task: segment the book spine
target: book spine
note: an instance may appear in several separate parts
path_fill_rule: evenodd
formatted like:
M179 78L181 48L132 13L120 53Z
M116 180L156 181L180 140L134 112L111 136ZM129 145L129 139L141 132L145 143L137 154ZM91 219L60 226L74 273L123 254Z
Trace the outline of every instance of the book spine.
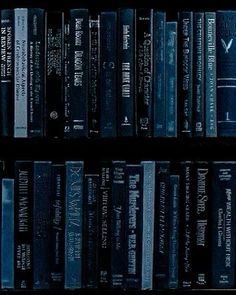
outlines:
M89 103L88 110L88 120L89 136L94 137L98 136L100 131L99 125L100 123L100 96L99 92L100 74L100 37L101 39L100 32L100 14L95 16L90 16L89 21L89 44L90 48L89 55L89 96L88 105Z
M1 79L0 88L1 95L0 96L0 132L1 136L13 136L13 131L14 113L13 109L14 103L14 99L13 88L14 90L13 81L14 70L13 59L13 53L14 51L13 46L14 38L13 40L14 31L13 14L13 10L9 9L2 9L1 12L1 30L0 34L1 40L1 70L0 75Z
M88 137L88 63L89 41L89 37L88 32L89 28L88 9L70 9L70 55L69 59L70 69L70 101L69 105L70 109L69 114L69 132L65 133L69 138L84 137Z
M125 205L125 167L126 165L124 161L112 161L112 193L111 216L111 288L123 288L124 286L125 257L125 225L124 221L125 213L124 215Z
M179 95L181 98L180 103L179 126L180 130L180 134L183 136L191 137L193 129L192 122L192 109L193 99L192 95L193 83L192 79L193 67L193 12L180 12L178 17L179 31L179 55L180 59L179 76L180 81L179 86Z
M205 41L204 30L204 12L194 12L193 17L193 46L194 50L193 53L193 135L196 137L203 137L205 134L205 103L204 94L205 96L204 73L205 68L204 55L204 45Z
M117 13L113 11L107 11L101 13L101 63L100 74L101 78L100 83L101 108L100 125L101 137L116 137L117 133L117 84L116 86L117 78Z
M118 44L119 52L118 50L119 56L118 81L119 85L118 114L118 136L134 136L134 114L135 92L135 9L119 9L119 31L118 29L119 36L119 46Z
M47 135L52 138L62 137L63 133L64 113L64 104L63 100L64 94L63 62L64 52L64 12L55 12L47 11L46 42L47 42L46 49L46 123Z
M125 215L126 241L126 252L125 256L127 260L126 273L126 280L125 284L127 289L141 289L142 263L142 235L143 223L142 225L143 217L143 167L140 165L126 165L126 211Z
M216 12L206 12L205 15L205 106L206 104L205 113L205 129L206 137L217 137L217 114L216 81Z
M64 138L65 138L69 137L67 135L70 131L70 59L69 61L70 53L70 20L68 14L69 13L65 13L64 20L64 54L63 59L64 83L64 93L63 91L64 99Z
M66 161L66 191L65 214L65 280L64 284L65 289L77 289L82 287L82 246L83 238L82 240L83 222L82 220L83 216L83 186L84 164L82 161L74 161L76 162Z
M157 161L156 164L156 189L155 212L155 218L154 249L154 253L153 286L154 289L161 289L168 288L168 270L169 248L169 218L168 214L169 210L169 185L170 181L169 176L169 162L165 161Z
M180 215L180 230L179 245L180 253L179 262L180 288L191 288L193 285L193 242L194 238L193 217L193 202L192 198L193 188L193 167L192 162L187 161L185 162L181 162L180 167L180 174L181 179L180 188L180 193L182 200L181 210Z
M97 275L98 271L98 248L97 244L98 238L98 209L99 187L99 175L92 174L94 175L85 175L85 193L84 212L83 225L84 229L83 232L84 236L83 243L84 247L83 272L83 287L86 288L93 288L93 289L98 287Z
M153 63L152 61L153 57L153 9L138 9L136 18L137 46L136 60L137 64L136 66L137 72L137 105L138 127L138 135L147 137L151 137L153 132L153 104L152 95Z
M177 289L179 285L179 271L178 273L179 265L179 212L180 204L179 197L180 199L179 189L180 179L179 175L170 175L170 209L169 213L170 219L169 242L169 276L168 287L171 289Z
M193 283L196 288L210 288L210 271L211 267L210 256L211 251L210 242L210 214L209 177L209 167L208 163L201 162L197 162L194 168L194 188L195 195L194 218L194 229L195 231L193 263L194 263L194 274Z
M217 35L216 39L217 57L217 120L218 136L236 136L236 113L235 106L236 86L236 65L235 61L236 47L235 37L236 31L236 11L218 11L216 14L216 23Z
M32 232L33 214L32 197L33 193L32 184L33 173L32 166L32 162L15 161L15 207L14 209L15 213L14 215L15 219L15 227L14 231L15 243L14 247L15 251L14 258L14 263L15 289L32 289L33 283L32 251L33 245Z
M212 223L211 240L212 254L211 283L213 288L233 288L235 285L235 216L235 205L236 195L235 197L236 187L235 181L236 173L236 162L213 162L211 174L212 175L211 184L212 196L215 196L212 200L212 206L211 215Z
M99 208L99 239L98 241L99 247L98 251L99 255L99 265L98 280L98 284L99 288L107 289L110 285L111 277L111 168L109 162L105 162L101 164L100 181L100 185Z
M154 137L162 137L166 136L166 114L165 79L165 57L166 53L165 52L166 44L165 40L166 28L166 12L154 11L153 18L153 127L154 125L153 133Z
M51 187L51 162L39 162L35 161L34 164L34 174L33 179L34 183L33 202L33 289L49 289L50 267L49 260L50 254L50 209Z
M166 37L165 41L166 43L165 48L166 46L165 65L166 69L165 74L165 81L166 85L165 89L166 103L166 137L177 137L177 22L166 22Z
M3 178L2 181L2 206L1 211L2 209L1 220L2 218L1 227L1 288L3 289L7 288L8 289L14 289L14 179L7 179Z
M52 186L52 196L50 202L50 210L51 214L50 221L50 234L51 238L50 245L50 288L64 288L64 238L65 230L64 226L65 222L64 214L65 208L65 197L64 193L65 189L65 176L64 165L54 164L52 166L52 175L51 180Z
M141 286L142 290L153 290L153 262L154 240L154 218L155 196L155 162L151 161L144 161L140 163L143 167L143 218L142 247L142 274L141 278L142 278Z
M28 116L27 112L28 106L28 60L27 56L28 50L28 8L16 8L14 11L14 74L14 137L21 137L26 138L28 135Z
M30 8L28 11L28 23L30 24L28 27L28 89L28 137L43 137L44 133L44 129L45 93L45 13L43 9L35 8Z

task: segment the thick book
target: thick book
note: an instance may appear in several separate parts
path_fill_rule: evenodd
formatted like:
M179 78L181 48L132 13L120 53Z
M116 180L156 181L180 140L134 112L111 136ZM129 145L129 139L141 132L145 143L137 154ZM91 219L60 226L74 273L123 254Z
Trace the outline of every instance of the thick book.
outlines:
M154 11L153 16L153 137L162 137L166 136L166 108L165 85L165 73L166 55L165 51L166 45L166 13L159 11Z
M89 51L89 20L88 9L70 9L70 39L69 66L70 86L69 109L69 114L68 123L67 127L69 128L65 134L67 138L88 137L88 73L89 61L88 63Z
M65 168L63 164L53 164L51 168L51 187L50 210L50 266L50 276L49 280L50 284L50 288L64 288L64 247L65 241L64 237L65 233L65 180Z
M236 86L236 64L235 60L236 50L236 41L235 37L236 33L236 11L217 11L216 16L216 32L217 30L216 39L217 61L217 130L218 136L236 136L236 110L235 106Z
M36 8L29 8L28 11L28 56L28 113L28 137L43 137L45 134L45 91L45 77L46 73L45 71L46 67L45 50L45 40L46 36L45 25L45 13L44 9Z
M170 177L169 173L170 167L170 163L167 161L157 161L156 164L155 187L156 192L155 195L155 214L154 237L154 246L153 265L153 289L164 289L168 288L168 283L169 271L168 267L169 251L169 217L170 195L169 191L170 187Z
M125 240L126 245L125 246L126 267L125 272L125 288L129 289L133 289L140 290L142 281L142 245L143 215L143 168L140 164L134 165L130 165L130 164L126 166L126 194L125 223L125 231L126 235Z
M205 133L206 137L217 137L217 98L216 77L216 62L217 64L216 57L216 12L205 12Z
M101 56L100 65L100 94L101 98L100 105L101 110L100 117L100 133L101 137L117 137L117 12L113 11L107 11L101 12L100 19L100 31L101 35L100 42L101 45L100 50L100 58Z
M235 210L236 190L236 184L235 180L236 176L236 162L213 162L211 166L211 193L214 198L212 198L211 217L212 222L211 235L211 257L212 261L211 270L211 288L233 288L235 285L235 218L236 214Z
M33 166L31 161L15 161L15 197L14 209L15 213L14 216L15 220L14 233L15 240L14 249L15 254L14 255L14 266L15 284L14 282L15 289L32 289L33 285L33 260L32 262L33 254L33 240L32 236L33 214Z
M193 90L193 29L193 12L187 12L183 11L178 13L178 19L179 53L179 97L181 97L181 100L179 100L179 127L180 135L183 136L191 137L193 129L192 122Z
M85 288L94 289L98 287L98 243L97 243L99 235L98 228L98 216L99 186L99 174L86 174L84 182L84 201L83 232L83 287Z
M125 169L126 165L125 161L112 161L112 185L111 208L111 288L123 288L124 286L125 258L125 203Z
M28 8L15 8L14 11L14 137L19 138L24 138L28 137L28 55L27 57L28 49Z
M65 274L64 289L77 289L82 287L82 253L83 231L83 190L84 168L84 162L80 161L68 161L65 163L66 167L66 179L65 222Z
M118 136L134 136L135 132L135 101L135 32L135 18L136 14L134 9L125 8L119 9L118 16L118 81Z
M71 84L70 75L70 21L69 12L67 11L64 16L64 39L63 66L63 70L64 74L63 77L64 89L63 93L64 101L64 138L68 137L67 136L66 134L70 132L70 125L69 127L70 121L70 82Z
M153 29L153 9L138 9L136 13L136 71L137 81L136 85L137 101L137 120L138 136L151 137L153 133L153 100L152 96L153 90Z
M14 179L2 178L2 199L1 204L2 202L1 211L2 209L1 216L1 289L14 289Z
M46 123L45 121L46 129L46 133L48 137L54 138L63 137L64 110L64 80L63 76L64 70L63 66L64 48L64 12L58 11L48 11L47 14L46 37L46 116Z
M50 254L50 238L51 240L50 231L50 210L51 188L51 161L35 161L33 165L33 289L49 289L50 285Z
M154 224L155 192L155 161L142 161L141 164L143 168L143 219L142 224L143 222L142 241L142 269L141 290L153 290L153 262L154 240Z
M14 14L12 9L2 9L1 12L1 30L0 34L1 42L1 61L0 84L0 136L13 136L14 120L14 83L14 70L13 57L14 49L13 45L14 39Z
M198 137L203 137L205 134L205 92L205 85L204 72L205 68L204 49L205 40L204 29L204 12L193 12L193 49L194 47L193 54L193 86L192 84L193 90L193 136Z
M166 137L177 137L177 96L178 98L177 91L177 61L178 63L177 56L177 22L166 22L165 45L165 98L166 102L165 105L165 109L163 109L163 112L166 112Z

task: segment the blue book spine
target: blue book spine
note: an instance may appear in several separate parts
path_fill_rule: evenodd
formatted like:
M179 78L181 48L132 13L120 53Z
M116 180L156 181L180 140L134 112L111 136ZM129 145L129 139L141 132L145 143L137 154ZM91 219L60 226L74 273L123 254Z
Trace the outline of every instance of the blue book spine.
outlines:
M216 12L206 12L205 15L205 126L206 130L205 131L206 137L217 137L217 101L216 78Z
M28 137L43 137L45 133L44 134L45 106L45 71L46 67L45 62L45 10L38 8L30 8L28 11L28 23L34 25L29 25L28 30L28 69L29 73L28 78Z
M212 208L211 212L212 224L211 239L212 251L211 286L214 288L233 288L235 285L235 218L236 214L235 210L236 190L236 185L235 181L236 175L236 162L213 162L212 167L212 171L211 187L213 199L212 200Z
M83 226L82 222L83 214L83 183L84 163L81 161L66 161L66 191L65 214L65 280L64 285L65 289L76 289L82 287L82 234Z
M83 234L84 235L83 242L83 248L84 246L83 255L83 288L97 288L98 286L97 273L98 275L98 243L97 243L99 235L98 234L98 210L99 188L99 175L92 174L90 175L85 175L85 194L84 203Z
M65 195L64 191L65 187L65 169L63 164L52 164L52 174L51 178L52 188L52 193L50 203L51 216L50 217L51 222L50 225L50 238L51 236L50 245L50 288L64 288L64 226L65 218L64 220L65 202Z
M118 136L133 136L135 129L134 113L135 99L135 9L120 9L118 16L118 26L119 42L118 46L119 50L118 52L119 62L118 82L119 87L118 112Z
M34 172L33 181L34 185L33 200L33 289L49 289L50 273L50 267L49 258L51 254L50 251L50 209L51 187L51 162L41 162L34 161Z
M125 237L126 245L125 249L126 253L125 255L126 259L125 284L125 288L131 289L135 289L140 290L142 281L141 282L142 272L142 249L143 211L143 167L140 165L126 165L126 198L125 227L126 239Z
M88 64L89 44L89 18L87 9L70 9L70 55L69 59L70 73L70 82L69 125L68 124L69 130L65 133L66 137L72 138L81 137L88 137L88 70L89 62Z
M124 161L112 161L112 193L111 216L111 288L123 288L124 286L125 257L125 224L124 220L125 214L124 215L125 205L125 167L126 165Z
M236 31L236 11L217 11L216 16L216 25L217 35L216 39L217 57L217 122L218 136L236 136L236 110L235 106L236 86L236 61L235 63L236 47L235 37Z
M193 12L183 12L185 11L179 13L178 22L179 27L178 31L179 41L179 77L179 96L181 99L179 102L179 129L181 135L187 137L191 137L193 129L192 122L192 110L193 98L192 94L193 84Z
M162 137L166 136L166 108L165 103L166 105L165 90L165 57L166 53L165 52L166 44L165 40L166 28L166 13L164 12L154 11L153 16L153 123L154 127L153 132L154 137Z
M14 23L13 20L13 10L9 9L2 9L1 12L1 30L0 34L1 40L1 56L0 89L0 134L3 136L13 136L14 109L13 111L14 99L14 94L13 78L14 74L13 69L14 66L13 61L13 51L14 53L13 44L14 41L13 36Z
M14 289L14 179L2 179L2 212L1 216L2 220L1 225L1 289Z
M193 17L193 49L194 47L193 56L193 135L196 137L203 137L205 134L205 97L204 72L205 68L204 55L204 45L205 41L204 30L204 12L194 12Z
M169 214L168 216L169 208L169 181L170 183L169 174L169 161L156 161L156 181L155 186L156 190L155 197L155 207L154 244L154 253L153 286L154 289L164 289L168 288L168 270L169 248Z
M179 191L179 178L181 178L177 175L170 175L170 209L169 214L170 218L169 229L169 264L168 262L169 268L169 274L168 287L171 289L177 289L179 285L179 274L178 270L179 266L179 196L180 198Z
M100 129L101 137L117 137L117 13L113 11L107 11L105 12L101 12L101 18L100 16L101 24L101 55L100 88L101 104Z
M139 136L150 137L153 135L153 101L152 97L153 89L152 90L153 84L153 9L138 9L136 19L136 59L137 81L136 85L137 99L137 120L138 134Z
M153 290L153 262L154 240L154 218L155 196L155 161L144 161L140 163L143 167L143 220L142 243L142 275L141 290Z
M166 51L165 60L165 65L166 69L165 74L165 82L166 112L166 137L177 137L177 22L167 22L166 25L165 53Z

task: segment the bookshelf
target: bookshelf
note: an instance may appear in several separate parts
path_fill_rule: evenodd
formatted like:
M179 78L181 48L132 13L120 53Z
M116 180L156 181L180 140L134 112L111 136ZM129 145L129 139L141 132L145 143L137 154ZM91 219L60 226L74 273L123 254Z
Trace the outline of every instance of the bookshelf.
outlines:
M137 163L143 160L166 160L175 161L196 160L207 161L220 160L224 161L235 160L236 142L235 138L135 138L126 138L104 139L100 138L56 139L43 138L37 139L28 139L0 138L0 158L10 163L16 160L52 160L59 163L68 160L84 160L88 167L92 167L97 164L102 160L126 160L133 163ZM167 11L167 20L172 20L176 19L177 11L186 10L201 11L216 10L216 5L214 2L201 0L196 2L181 0L176 3L170 0L160 1L149 0L144 3L146 8L155 8ZM108 4L103 0L99 1L91 0L81 0L79 4L74 0L64 0L57 5L57 9L65 10L70 8L87 7L93 10L102 10L115 9L119 7L123 7L142 8L144 4L131 0L115 0ZM179 289L177 290L137 291L128 290L130 291L108 290L104 292L108 295L113 294L117 295L124 294L167 294L219 294L223 289ZM38 0L34 1L30 0L2 0L0 4L0 9L6 8L25 7L39 7L51 10L55 9L55 4ZM69 294L94 295L100 294L100 290L86 290L82 289L73 291L65 290L56 290L60 294ZM31 295L39 293L47 295L54 294L55 290L31 290L27 291L23 290L7 290L8 294L22 293ZM233 9L228 3L223 1L217 4L217 9ZM236 289L224 289L224 292L236 294Z

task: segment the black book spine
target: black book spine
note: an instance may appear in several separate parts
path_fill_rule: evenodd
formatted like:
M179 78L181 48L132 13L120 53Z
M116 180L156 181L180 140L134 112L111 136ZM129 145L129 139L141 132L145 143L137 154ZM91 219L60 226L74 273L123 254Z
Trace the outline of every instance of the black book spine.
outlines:
M52 138L57 137L62 137L63 133L63 125L64 121L63 117L64 113L64 105L63 101L64 93L63 73L64 41L64 12L48 11L47 14L47 29L46 63L46 123L47 135Z
M1 40L1 72L0 94L1 92L0 99L0 136L13 136L14 113L13 108L14 104L14 100L13 89L14 91L13 82L13 29L14 31L13 22L13 10L7 9L3 9L1 12L1 30L0 34Z
M63 91L64 99L64 137L66 138L68 133L70 132L70 73L69 69L70 63L69 59L70 55L70 19L68 15L68 12L65 13L64 22L64 52L63 61L64 81L64 93Z
M169 162L165 162L158 161L156 164L156 188L155 211L155 227L154 238L154 259L153 282L153 289L163 289L168 288L169 274L168 264L169 262L169 215L168 215L170 204L169 197L170 199L170 194L169 189L170 185Z
M100 183L99 209L99 247L98 251L99 255L99 262L98 283L99 288L109 288L110 284L111 276L111 168L109 163L105 162L101 164Z
M52 187L52 196L50 202L50 209L51 213L50 222L50 233L51 237L50 246L50 288L64 288L64 251L65 229L64 225L65 219L65 169L64 165L54 164L52 166L52 175L51 179Z
M33 190L32 185L33 175L32 162L15 161L15 166L15 231L15 243L14 248L15 254L14 271L15 289L32 289L33 283L32 251L33 241L32 235L33 213L32 200Z
M83 231L84 236L83 243L84 247L83 272L83 287L86 288L93 288L91 289L97 288L98 284L97 278L98 268L98 248L97 243L99 235L98 234L98 211L99 189L99 175L93 174L89 175L85 175L85 197L84 208Z
M125 251L126 262L125 279L125 287L138 290L141 289L142 262L142 233L143 223L142 219L143 213L143 167L140 165L126 165L126 198L125 221L125 233L126 237L125 240L126 244Z
M209 184L210 186L209 177L209 164L205 162L197 162L194 167L194 195L195 193L194 202L194 235L193 262L193 268L194 272L193 279L193 283L194 287L199 288L210 288L210 275L211 263L210 259L211 255L210 236L210 195Z
M89 136L94 137L98 136L100 131L99 125L100 123L100 96L99 92L100 70L100 14L95 16L90 16L89 21L89 44L90 48L89 53L89 87L88 110L88 120Z
M89 28L88 9L70 9L70 42L69 65L70 87L69 120L69 130L65 133L66 137L72 138L81 137L88 137L88 72L89 36L88 32Z
M192 136L192 102L193 99L192 94L192 89L193 83L192 79L193 67L193 12L179 12L179 30L178 34L179 38L179 80L179 97L181 97L180 101L179 112L179 119L180 135L190 137Z
M205 101L204 97L205 93L204 86L204 72L205 68L204 64L204 45L205 41L204 30L204 12L194 12L193 18L193 49L194 47L193 56L193 113L193 135L197 137L203 137L205 134Z
M153 59L153 9L138 9L136 18L137 46L136 48L137 52L136 58L137 66L136 64L137 76L137 108L138 130L138 135L148 137L152 137L153 125L153 105L152 95L153 63L152 59Z
M45 26L45 12L43 9L35 8L30 8L28 11L28 21L29 25L28 30L28 73L29 71L28 80L28 137L44 137L45 105L45 62L46 64L45 55L45 39L46 35Z
M117 137L117 13L113 11L101 12L101 62L100 66L101 74L100 86L101 104L100 129L101 133L101 137Z
M135 93L135 9L119 9L118 28L119 39L118 49L119 47L118 56L119 60L118 77L118 83L119 87L118 91L119 95L118 104L118 136L133 136L135 129L134 115Z

